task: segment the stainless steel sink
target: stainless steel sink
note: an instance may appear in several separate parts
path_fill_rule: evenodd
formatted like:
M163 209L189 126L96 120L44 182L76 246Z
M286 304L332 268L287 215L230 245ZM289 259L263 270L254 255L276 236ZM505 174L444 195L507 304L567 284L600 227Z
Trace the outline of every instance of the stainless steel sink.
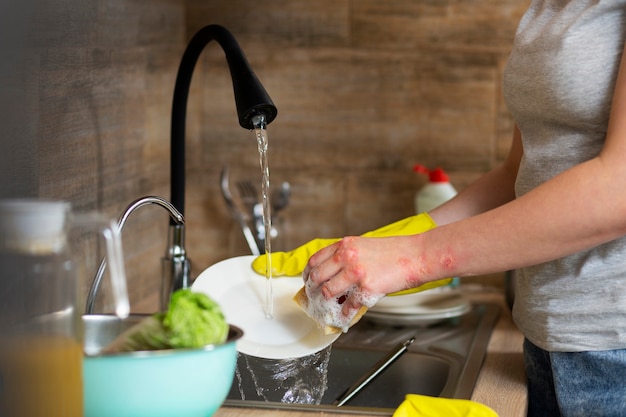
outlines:
M491 304L474 304L469 312L459 317L453 318L429 327L391 326L375 324L365 318L336 341L331 349L327 375L328 384L320 405L292 404L264 400L261 396L249 395L250 389L242 401L240 383L236 377L224 406L312 410L351 414L391 415L408 393L450 398L469 399L473 391L484 357L489 339L499 313L499 306ZM332 404L340 395L395 346L414 335L416 341L408 347L408 351L403 355L344 406L338 407ZM240 382L243 387L254 383L243 378ZM241 357L239 366L245 366Z

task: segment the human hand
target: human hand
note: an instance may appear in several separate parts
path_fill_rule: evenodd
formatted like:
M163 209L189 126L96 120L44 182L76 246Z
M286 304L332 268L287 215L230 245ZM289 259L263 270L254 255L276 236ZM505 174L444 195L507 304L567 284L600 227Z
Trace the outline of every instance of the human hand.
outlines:
M320 293L325 300L337 300L342 306L342 315L349 317L363 306L371 307L385 294L421 291L449 284L450 278L426 283L428 267L419 257L415 256L414 240L419 236L399 236L382 238L348 237L322 249L311 257L303 272L303 278L309 294Z

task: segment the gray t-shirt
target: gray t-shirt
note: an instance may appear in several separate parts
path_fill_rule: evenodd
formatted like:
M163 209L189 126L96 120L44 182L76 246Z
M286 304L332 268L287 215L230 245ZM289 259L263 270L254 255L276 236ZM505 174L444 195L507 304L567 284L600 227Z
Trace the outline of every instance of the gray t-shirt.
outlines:
M520 196L569 168L598 155L604 143L615 82L626 35L626 0L532 0L528 10L520 22L504 75L504 92L507 104L522 133L524 152L516 183L516 194ZM516 274L516 297L513 314L516 323L529 340L544 349L554 351L588 351L626 348L626 237L555 261L520 269ZM574 208L563 206L564 213ZM581 200L594 197L581 195ZM586 221L582 212L580 221Z

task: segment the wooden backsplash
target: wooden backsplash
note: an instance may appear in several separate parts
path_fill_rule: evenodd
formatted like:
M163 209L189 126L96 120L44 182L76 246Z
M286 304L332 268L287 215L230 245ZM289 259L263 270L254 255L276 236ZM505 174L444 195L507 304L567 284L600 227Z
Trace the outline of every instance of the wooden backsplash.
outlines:
M213 23L225 25L235 36L278 109L278 117L269 127L271 184L290 181L292 200L278 220L280 237L274 242L274 249L288 249L312 238L359 234L413 213L413 194L425 181L410 170L415 163L446 168L458 189L501 161L508 149L512 122L500 98L501 75L516 25L527 2L520 0L431 1L325 0L226 1L168 0L134 1L128 0L29 0L18 6L0 6L4 30L13 36L2 36L0 121L2 128L0 196L36 196L71 200L78 209L99 209L116 218L132 200L149 194L169 198L169 137L171 98L178 64L188 40L202 26ZM233 184L239 180L261 181L255 135L238 126L230 79L222 51L214 43L208 45L195 70L189 101L187 121L187 246L195 275L220 259L247 253L241 233L230 216L219 192L219 173L223 166L229 165ZM129 221L123 234L133 304L151 312L158 289L161 257L165 249L167 216L162 209L145 207Z

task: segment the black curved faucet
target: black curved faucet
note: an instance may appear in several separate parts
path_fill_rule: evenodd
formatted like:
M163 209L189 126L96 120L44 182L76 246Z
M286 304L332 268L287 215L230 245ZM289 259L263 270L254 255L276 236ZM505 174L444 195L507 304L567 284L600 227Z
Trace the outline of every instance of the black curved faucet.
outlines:
M272 122L277 114L277 109L251 68L243 52L233 35L225 28L219 25L208 25L197 32L190 41L183 55L178 71L173 97L171 127L171 202L184 216L185 200L185 133L186 113L189 89L194 68L201 52L208 43L214 40L220 45L225 54L231 75L239 123L245 129L255 128L254 120L263 120L266 125ZM184 224L177 224L171 219L168 236L168 245L163 262L163 277L161 293L161 308L167 307L171 293L177 289L189 287L191 283L190 276L190 263L184 248Z

